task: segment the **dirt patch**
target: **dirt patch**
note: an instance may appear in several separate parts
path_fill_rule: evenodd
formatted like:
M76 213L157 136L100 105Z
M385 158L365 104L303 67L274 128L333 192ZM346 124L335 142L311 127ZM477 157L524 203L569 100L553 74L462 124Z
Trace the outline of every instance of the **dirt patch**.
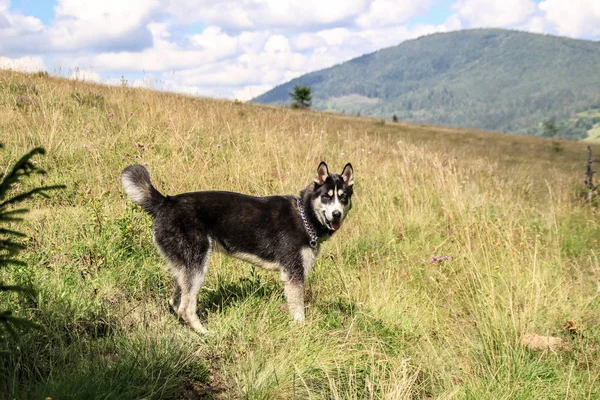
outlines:
M553 352L562 351L567 351L571 350L571 346L560 337L547 336L543 336L533 333L527 333L522 339L521 343L530 349L535 350L549 350Z
M236 399L235 395L232 395L232 385L222 373L220 369L221 361L219 356L213 352L205 349L197 351L196 355L204 364L208 366L208 382L204 379L186 379L184 392L181 398L186 400L199 399L213 399L217 400L224 399Z

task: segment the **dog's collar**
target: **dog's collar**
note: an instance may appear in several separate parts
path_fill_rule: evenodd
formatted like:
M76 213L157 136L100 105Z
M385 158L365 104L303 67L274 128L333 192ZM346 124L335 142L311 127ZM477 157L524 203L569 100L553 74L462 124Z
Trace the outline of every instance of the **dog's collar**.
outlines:
M316 249L318 244L317 240L317 236L314 230L311 225L307 219L302 206L300 198L296 198L297 202L298 209L302 220L306 230L309 235L310 239L309 243L311 248Z

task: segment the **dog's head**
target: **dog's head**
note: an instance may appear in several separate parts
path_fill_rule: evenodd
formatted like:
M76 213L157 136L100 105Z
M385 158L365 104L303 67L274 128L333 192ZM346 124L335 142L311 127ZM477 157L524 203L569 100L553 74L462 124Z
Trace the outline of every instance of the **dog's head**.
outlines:
M320 223L331 231L337 231L341 226L344 219L352 206L351 198L353 193L353 169L350 163L346 164L341 174L330 174L326 162L321 162L318 167L311 196L311 202L316 217Z

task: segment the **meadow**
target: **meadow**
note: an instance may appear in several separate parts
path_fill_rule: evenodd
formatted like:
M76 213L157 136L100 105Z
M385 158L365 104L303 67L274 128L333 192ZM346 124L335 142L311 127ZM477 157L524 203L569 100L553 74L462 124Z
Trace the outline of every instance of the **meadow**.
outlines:
M0 269L0 281L35 288L35 294L0 293L0 310L10 309L42 326L22 332L18 340L3 338L0 359L0 398L107 399L164 398L271 399L600 399L600 218L598 210L579 198L585 170L586 143L390 122L184 96L141 89L100 86L72 80L0 71L0 167L3 171L34 146L43 146L48 154L35 160L48 174L28 180L19 190L43 184L65 184L66 189L26 204L32 210L17 228L27 234L21 258L28 264ZM118 179L122 169L133 162L146 164L157 188L166 194L216 189L259 195L294 194L311 182L321 159L339 174L345 162L353 163L355 174L354 206L342 229L325 245L307 282L307 321L302 325L290 323L278 275L224 256L214 255L197 305L209 334L201 337L175 319L167 304L174 283L152 243L149 216L126 199ZM562 338L563 346L534 350L522 343L527 333ZM594 154L600 155L600 146L592 144Z

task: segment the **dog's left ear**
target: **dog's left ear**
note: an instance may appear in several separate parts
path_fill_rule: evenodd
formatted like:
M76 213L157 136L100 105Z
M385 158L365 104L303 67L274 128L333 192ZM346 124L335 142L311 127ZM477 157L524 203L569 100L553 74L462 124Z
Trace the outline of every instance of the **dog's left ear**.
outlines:
M317 174L314 181L319 185L320 185L324 184L326 180L329 175L327 164L324 162L322 160L317 169Z
M353 169L351 164L347 163L342 172L341 175L346 185L351 186L353 185Z

